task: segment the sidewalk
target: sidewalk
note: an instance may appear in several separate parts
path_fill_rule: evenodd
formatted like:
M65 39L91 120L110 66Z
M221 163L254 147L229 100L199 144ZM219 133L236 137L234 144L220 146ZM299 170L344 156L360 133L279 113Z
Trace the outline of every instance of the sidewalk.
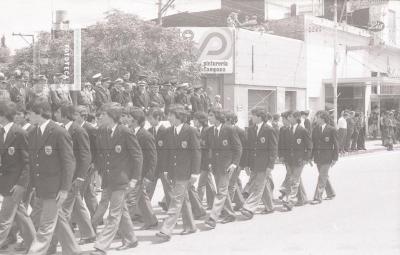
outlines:
M386 149L387 148L382 145L382 140L369 140L365 141L366 150L362 150L351 152L346 153L341 157L345 156L349 156L361 154L370 153L381 151L385 151ZM400 149L400 144L394 144L393 149L394 147L394 150Z

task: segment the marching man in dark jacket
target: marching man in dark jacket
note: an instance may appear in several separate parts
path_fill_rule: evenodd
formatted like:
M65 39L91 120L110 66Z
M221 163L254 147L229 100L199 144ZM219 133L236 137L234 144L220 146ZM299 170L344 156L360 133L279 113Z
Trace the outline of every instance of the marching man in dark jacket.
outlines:
M122 113L122 106L114 104L104 105L101 111L99 121L99 125L106 127L106 132L99 132L97 137L98 141L97 151L95 160L96 164L104 164L103 166L99 165L99 169L104 169L103 177L105 191L108 195L110 203L109 212L106 224L103 230L99 235L95 244L95 251L90 254L94 255L104 255L110 246L118 231L122 234L125 243L117 250L124 250L136 247L138 245L138 241L134 233L133 225L131 220L125 199L128 192L136 187L138 180L140 180L143 160L142 152L139 144L135 136L128 127L119 124Z
M166 241L170 240L172 231L177 223L179 216L182 211L182 219L184 223L184 229L181 234L185 235L195 233L197 230L193 216L188 193L191 178L198 178L201 157L200 144L196 129L186 124L188 113L182 106L179 105L170 107L170 112L168 118L172 126L168 130L166 142L166 147L168 151L167 170L169 175L173 182L171 194L171 201L167 212L168 216L164 221L159 233L155 234L160 238Z
M91 223L89 211L84 203L80 192L83 185L89 169L91 161L90 142L88 134L81 126L74 122L78 114L78 109L71 103L67 102L63 102L60 109L55 114L59 122L63 123L63 127L68 131L72 139L73 145L73 151L76 162L76 168L74 173L72 186L68 193L68 195L62 206L62 211L70 222L72 213L74 210L75 220L79 227L81 238L80 245L88 243L94 242L96 236ZM58 241L57 239L53 237L52 245L50 247L51 254L56 253L56 249Z
M136 136L141 147L143 156L142 174L137 188L129 193L127 198L128 207L131 217L133 217L135 212L139 211L144 223L142 230L146 230L157 227L158 221L152 208L150 194L147 192L155 179L155 171L157 164L157 152L154 137L144 128L145 122L145 115L142 109L135 107L131 107L127 110L129 122L129 126Z
M272 127L271 127L266 123L268 118L266 112L261 108L254 108L251 112L252 121L255 125L254 127L248 129L248 140L247 144L248 154L247 158L248 162L247 165L255 174L254 181L252 184L251 192L249 196L246 200L241 211L242 214L248 219L252 218L256 210L259 203L263 197L264 191L266 187L267 178L270 174L274 166L277 153L277 147L278 143L277 138ZM271 201L266 201L267 213L273 212L272 203ZM268 190L268 195L272 193Z
M284 205L287 210L291 210L295 204L301 205L305 203L305 201L299 201L296 199L298 195L302 171L305 165L311 162L312 150L312 143L310 133L305 128L300 125L301 121L301 116L300 112L289 113L287 117L291 124L290 128L286 129L286 131L282 133L279 150L280 150L280 154L283 158L290 175L286 189L282 190L285 198Z
M80 249L71 229L67 216L62 212L62 206L68 195L68 193L71 188L75 170L75 159L73 151L73 146L71 137L67 130L51 120L51 107L47 98L39 97L33 101L28 110L30 119L33 125L37 125L36 129L29 133L30 161L30 167L32 187L35 188L37 199L37 204L40 209L40 214L36 238L33 242L29 250L28 254L46 255L54 233L62 245L63 254L80 254Z
M15 103L8 101L2 101L0 104L0 123L2 126L0 133L0 193L3 197L0 212L0 246L2 251L8 247L3 247L15 218L15 220L21 228L21 232L26 248L30 246L35 237L35 230L32 222L22 204L23 197L28 185L29 179L29 153L27 132L13 122L17 111L17 107Z
M317 165L319 174L318 181L314 197L312 204L317 204L322 202L322 196L325 189L329 199L335 198L335 193L329 180L328 172L331 167L337 162L338 158L338 145L337 132L335 128L329 125L329 114L325 111L321 111L317 113L317 121L319 125L313 132L312 136L313 146L313 155L314 161Z
M167 152L165 145L166 140L167 128L162 125L161 121L164 116L164 114L161 108L156 107L150 109L147 118L151 126L152 126L149 131L155 139L156 146L157 152L157 164L154 179L152 184L148 188L148 192L150 199L153 197L158 179L161 180L164 192L166 203L161 204L166 212L170 199L170 194L171 188L170 181L168 180L164 170L166 169L167 159Z
M226 216L222 222L223 223L228 223L236 220L228 190L230 177L233 172L239 165L242 152L242 148L239 136L238 135L231 126L225 124L226 118L225 113L219 109L212 109L209 114L209 122L214 125L213 132L208 139L212 139L207 143L210 145L211 155L211 165L216 179L217 193L215 197L213 207L209 217L204 223L211 228L216 228L216 223L221 214L222 210L226 211Z

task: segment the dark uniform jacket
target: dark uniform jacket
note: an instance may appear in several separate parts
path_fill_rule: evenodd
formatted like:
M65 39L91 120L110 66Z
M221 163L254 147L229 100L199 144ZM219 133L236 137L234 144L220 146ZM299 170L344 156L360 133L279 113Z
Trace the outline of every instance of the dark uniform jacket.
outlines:
M203 127L199 133L200 144L201 150L201 163L200 170L204 171L208 171L209 169L210 160L211 156L210 151L209 149L206 149L210 147L206 144L211 140L208 138L210 134L210 130L212 130L212 127Z
M101 86L94 86L93 88L95 92L94 100L94 104L98 110L103 104L111 102L111 98L110 91Z
M146 92L144 93L138 92L134 94L133 101L133 105L142 109L147 109L149 106L150 99L148 93Z
M334 161L338 161L338 143L337 132L335 128L327 124L322 132L322 126L319 126L313 130L312 138L313 144L313 148L312 153L315 163L320 164L330 164Z
M130 92L127 92L122 88L115 86L110 90L111 101L120 103L122 106L126 106L130 101L131 103L131 97L129 93Z
M154 126L149 129L149 131L153 136L155 138L155 142L157 151L157 162L155 176L159 176L164 173L165 170L166 172L167 157L166 142L167 128L166 128L162 125L160 125L157 132Z
M68 131L71 136L73 143L73 150L76 161L76 168L73 179L80 178L85 179L87 175L91 161L90 140L86 130L75 123L72 123L68 130Z
M18 185L27 188L29 179L29 155L28 140L27 133L22 129L15 124L13 124L7 134L6 139L4 143L3 135L0 135L0 194L4 196L11 195L10 191L13 186Z
M175 133L175 127L173 126L167 129L166 146L168 155L167 160L167 170L172 179L175 180L185 181L189 180L191 175L199 173L201 158L200 143L198 137L197 131L192 127L185 123L182 127L181 131L177 136Z
M71 137L65 128L58 125L51 120L46 127L44 132L41 136L40 126L36 127L33 131L29 133L30 163L32 187L36 189L36 193L39 198L48 199L55 198L60 190L66 191L70 190L75 169L75 159L73 151L73 146Z
M165 103L164 99L162 95L158 93L150 93L149 97L150 99L149 107L158 107L163 108L165 107Z
M267 124L265 123L261 126L257 136L257 125L248 129L248 166L254 171L260 172L264 171L268 168L273 169L277 155L278 145L278 141L273 129Z
M95 158L96 148L96 144L97 128L96 128L87 122L86 123L86 120L82 126L86 131L89 137L90 145L91 159L91 163L93 163Z
M244 129L241 128L235 125L233 127L235 131L238 135L241 143L242 148L242 152L239 164L239 166L243 167L246 166L247 162L248 151L247 148L247 134Z
M122 125L117 125L111 138L111 130L104 128L99 129L96 145L96 155L95 164L103 175L104 188L108 188L112 190L121 190L126 188L132 179L140 180L143 161L143 157L141 149L136 137L130 129Z
M143 157L142 176L140 177L153 181L155 176L155 171L157 164L157 154L155 142L155 138L152 136L150 132L143 128L141 128L137 131L136 136L141 147Z
M311 138L309 132L305 128L298 124L296 128L295 133L293 133L292 128L286 127L282 127L280 131L279 146L279 156L284 158L285 163L294 166L299 166L305 161L311 160L312 152L312 143Z
M240 159L242 152L242 148L240 140L238 135L233 128L234 127L224 124L220 128L219 134L220 135L216 134L217 127L213 127L212 133L209 138L210 139L209 143L212 155L211 158L211 162L214 173L224 173L231 164L236 164L234 165L239 166Z
M202 103L201 100L200 96L196 94L195 93L192 97L191 95L190 102L192 106L192 112L194 112L194 113L199 111L204 112L204 108Z

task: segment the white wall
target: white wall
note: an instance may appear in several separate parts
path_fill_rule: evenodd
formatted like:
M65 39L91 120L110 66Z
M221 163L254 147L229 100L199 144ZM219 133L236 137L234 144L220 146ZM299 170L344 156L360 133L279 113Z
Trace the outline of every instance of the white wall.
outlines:
M338 79L343 78L351 78L370 77L372 71L387 73L389 69L400 70L400 49L392 49L383 47L367 48L370 40L369 36L361 29L352 28L348 32L339 30L338 35L338 61L339 59L337 75ZM334 35L333 31L330 27L329 21L323 21L328 26L322 26L321 32L305 33L307 73L307 93L312 102L312 107L317 107L323 110L325 102L322 79L332 79L333 61L333 41ZM348 51L346 54L346 46L365 46L364 49ZM306 32L310 24L315 22L317 18L306 18L305 21Z
M243 84L261 86L265 86L302 88L306 87L304 44L302 41L263 33L239 29L236 34L235 67L235 84ZM253 45L254 71L252 73L252 47Z

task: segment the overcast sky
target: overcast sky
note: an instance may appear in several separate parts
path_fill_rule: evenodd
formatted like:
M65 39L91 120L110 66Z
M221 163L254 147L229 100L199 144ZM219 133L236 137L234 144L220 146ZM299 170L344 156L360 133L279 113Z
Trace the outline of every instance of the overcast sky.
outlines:
M71 23L71 27L84 27L102 19L105 11L112 9L120 9L130 13L134 13L146 19L156 18L157 14L157 4L158 0L0 0L0 36L5 35L8 47L14 49L27 46L27 43L18 37L13 37L11 33L26 33L30 34L36 31L45 30L50 31L52 19L52 10L67 10L69 19ZM220 7L220 0L176 0L175 8L171 9L169 13L188 11L199 11L203 10L216 9ZM168 0L163 0L164 4Z

